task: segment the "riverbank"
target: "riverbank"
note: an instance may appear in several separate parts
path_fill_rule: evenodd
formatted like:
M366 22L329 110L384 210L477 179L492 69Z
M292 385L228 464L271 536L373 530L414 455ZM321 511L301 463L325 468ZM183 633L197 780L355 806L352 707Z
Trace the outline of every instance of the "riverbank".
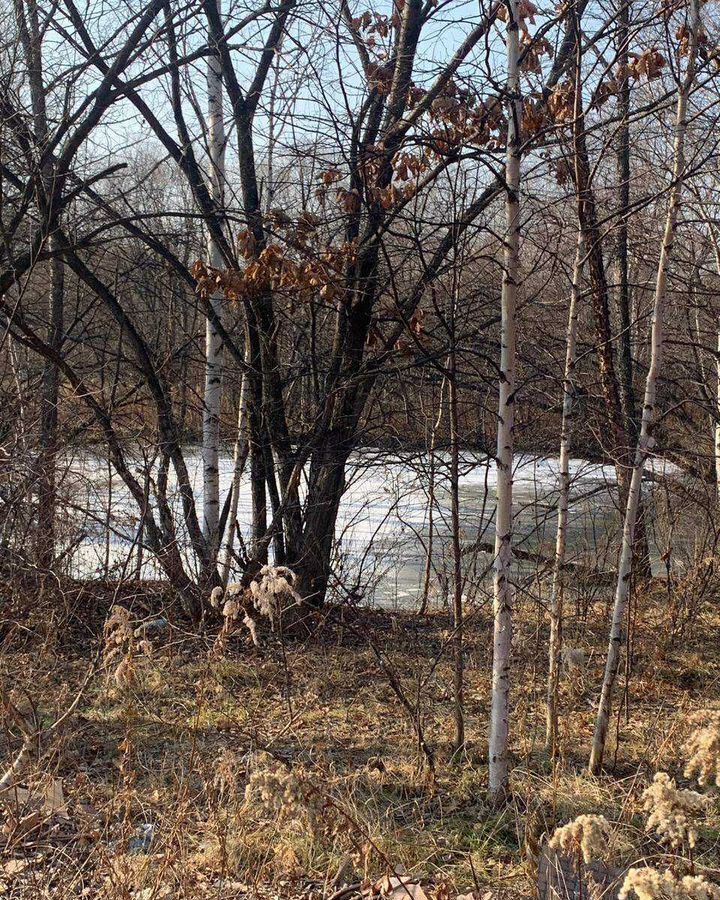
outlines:
M554 768L543 749L547 627L539 606L526 600L519 605L514 645L512 750L514 769L512 802L496 811L485 804L491 620L488 605L466 610L466 752L452 759L451 622L444 612L426 616L329 607L313 624L311 632L281 642L270 634L259 651L238 633L221 654L215 644L218 622L202 638L170 623L137 634L131 654L112 654L113 638L107 631L103 648L97 625L112 597L104 596L82 628L77 604L71 636L38 615L6 631L0 666L3 680L21 714L47 725L78 704L21 778L21 804L3 812L7 895L30 899L33 883L59 897L158 898L167 897L328 896L340 887L404 868L430 896L451 897L473 891L495 897L532 896L539 837L580 812L601 812L613 822L636 827L640 794L657 769L679 773L678 753L692 710L720 705L720 647L714 639L720 620L716 598L708 592L693 609L673 610L660 583L635 603L632 628L633 666L621 692L620 739L611 734L607 777L592 779L584 773L606 638L606 597L567 622L566 645L582 652L563 674L560 759ZM140 597L124 596L134 629L163 615L161 593ZM21 745L18 728L7 718L3 746L4 768ZM715 866L717 830L702 833L697 858ZM430 754L418 751L418 723ZM648 855L662 851L648 843Z

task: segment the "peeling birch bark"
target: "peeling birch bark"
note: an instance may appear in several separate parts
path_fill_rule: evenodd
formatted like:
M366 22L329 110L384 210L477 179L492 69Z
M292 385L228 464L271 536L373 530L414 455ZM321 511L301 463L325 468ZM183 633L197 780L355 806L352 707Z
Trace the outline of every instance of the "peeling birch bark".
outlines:
M219 529L220 504L219 491L220 408L222 389L223 359L223 341L212 321L208 318L206 325L205 380L203 411L203 532L211 552L217 553L220 540ZM210 163L210 194L217 207L222 209L224 197L226 136L223 111L222 66L219 49L214 47L215 51L208 58L207 72L208 110L207 116L208 148ZM210 266L219 268L223 266L222 254L215 240L210 235L208 249ZM218 318L222 320L223 304L223 293L214 293L211 298L211 304ZM217 0L218 12L221 16L221 0Z

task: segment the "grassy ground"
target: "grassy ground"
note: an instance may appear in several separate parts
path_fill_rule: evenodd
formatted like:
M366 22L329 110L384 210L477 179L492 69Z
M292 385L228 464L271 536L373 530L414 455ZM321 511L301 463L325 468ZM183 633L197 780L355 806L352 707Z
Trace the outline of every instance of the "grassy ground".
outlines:
M692 710L720 707L720 612L712 601L699 605L688 625L660 587L637 599L632 616L633 667L619 685L622 704L610 738L607 773L596 780L585 773L607 626L605 602L591 606L584 621L570 620L565 643L586 650L587 667L563 675L560 758L554 766L543 750L547 626L537 603L519 607L515 639L512 736L513 770L511 801L496 810L485 804L491 622L486 609L471 613L467 630L466 679L466 752L452 759L452 672L447 647L451 624L442 612L426 617L329 609L310 634L280 642L270 635L262 652L252 648L239 632L221 657L213 651L216 626L202 638L174 626L149 656L137 653L129 670L117 674L118 658L94 669L106 600L89 606L76 596L66 609L74 624L70 631L39 612L5 630L0 672L19 710L43 727L61 715L93 671L74 713L43 746L18 784L32 793L4 803L0 887L8 896L128 898L278 896L329 896L342 884L374 879L404 868L432 895L533 896L537 847L545 832L581 813L604 813L617 828L617 853L658 855L661 848L643 835L639 796L659 768L682 778L682 747ZM712 873L716 864L717 816L712 812L702 829L695 859ZM6 715L2 758L8 766L21 743L17 729ZM418 747L411 713L416 711L435 761L434 777ZM123 596L139 618L163 597Z

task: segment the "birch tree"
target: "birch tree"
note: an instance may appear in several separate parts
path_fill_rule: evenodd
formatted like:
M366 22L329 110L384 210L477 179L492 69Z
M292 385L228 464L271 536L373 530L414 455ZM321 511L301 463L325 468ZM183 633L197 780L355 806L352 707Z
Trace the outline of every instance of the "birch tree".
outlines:
M489 756L489 798L494 801L501 799L508 787L508 747L510 668L513 591L511 579L513 510L513 479L516 342L516 301L519 272L520 202L520 146L522 115L522 102L520 90L518 6L516 0L507 0L506 52L508 73L506 91L507 135L505 175L505 202L506 228L501 299L501 335L499 397L497 420L497 489L494 573L494 623Z
M219 475L220 407L222 394L223 342L215 319L207 318L206 323L205 380L203 411L203 530L207 543L216 550L219 542ZM208 58L207 69L207 116L208 152L210 167L210 193L217 209L222 210L223 206L225 178L225 156L226 140L223 109L223 92L222 65L219 48L215 46ZM211 266L218 268L224 263L221 250L211 230L208 242L208 256ZM217 319L222 322L223 292L213 292L209 299ZM222 15L221 0L216 0L218 17Z
M715 314L717 340L716 345L717 353L715 363L715 389L714 408L712 418L714 423L713 428L714 463L716 499L720 505L720 314ZM707 226L715 258L715 266L718 276L720 276L720 238L714 223L701 200L700 205L703 220ZM698 333L698 346L700 342Z
M558 713L557 706L562 636L564 597L563 572L566 553L570 477L569 470L573 403L575 388L575 364L579 311L579 298L585 250L581 231L579 232L572 279L566 345L566 356L563 383L563 400L559 463L559 491L557 507L557 526L550 613L549 664L546 716L546 747L554 758L557 748Z
M689 20L685 37L681 39L680 53L686 52L688 59L685 75L678 87L671 185L664 231L658 264L654 297L649 368L646 378L642 417L625 512L620 558L603 684L597 712L589 765L590 774L599 774L602 766L609 726L613 694L620 659L625 615L628 603L632 565L632 552L638 508L641 495L643 473L646 461L654 446L652 432L656 417L656 401L657 381L661 367L664 335L664 318L667 288L667 271L674 243L685 168L684 148L687 129L687 115L688 101L695 79L696 57L700 27L700 0L691 0Z

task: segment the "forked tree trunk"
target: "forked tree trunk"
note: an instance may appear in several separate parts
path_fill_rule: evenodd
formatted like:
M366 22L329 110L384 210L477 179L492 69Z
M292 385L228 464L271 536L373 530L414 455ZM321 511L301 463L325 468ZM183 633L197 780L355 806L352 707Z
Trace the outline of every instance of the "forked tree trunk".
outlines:
M212 555L217 553L220 539L219 532L220 503L219 488L220 409L222 388L223 358L223 340L209 317L206 321L206 346L204 400L203 405L203 532ZM217 207L222 209L224 197L226 140L223 111L222 66L219 48L214 47L208 58L207 74L208 108L207 118L208 146L210 165L210 193ZM208 253L211 266L221 268L224 264L220 249L211 234L209 240ZM223 305L222 301L223 295L220 291L211 297L212 306L218 318L222 318ZM221 0L217 0L218 13L221 14Z
M578 235L576 256L573 270L566 345L566 356L563 383L563 400L559 463L559 492L557 508L557 527L550 614L549 665L546 712L546 747L554 758L557 749L559 676L562 639L564 597L563 572L566 550L569 493L570 483L569 466L573 404L575 385L574 377L578 321L578 308L581 280L585 252L581 231Z
M657 273L652 322L650 363L646 379L642 418L625 513L621 553L603 685L597 713L589 766L590 774L599 774L602 765L609 725L613 694L621 653L623 624L627 607L632 566L632 552L638 506L640 499L644 466L654 442L651 432L656 418L656 387L661 364L663 344L663 320L666 295L667 270L674 240L685 166L684 145L687 126L686 118L688 99L694 80L697 43L700 24L699 0L692 0L687 72L678 91L672 177L666 221Z
M519 69L519 32L516 0L508 0L506 5L508 16L506 43L508 74L507 85L507 113L508 125L505 178L506 182L506 230L501 301L501 339L497 447L496 528L494 570L494 625L489 752L489 799L494 802L503 798L508 786L508 743L511 639L513 592L510 575L512 557L514 420L516 345L516 298L519 273L520 189L520 135L522 116Z

